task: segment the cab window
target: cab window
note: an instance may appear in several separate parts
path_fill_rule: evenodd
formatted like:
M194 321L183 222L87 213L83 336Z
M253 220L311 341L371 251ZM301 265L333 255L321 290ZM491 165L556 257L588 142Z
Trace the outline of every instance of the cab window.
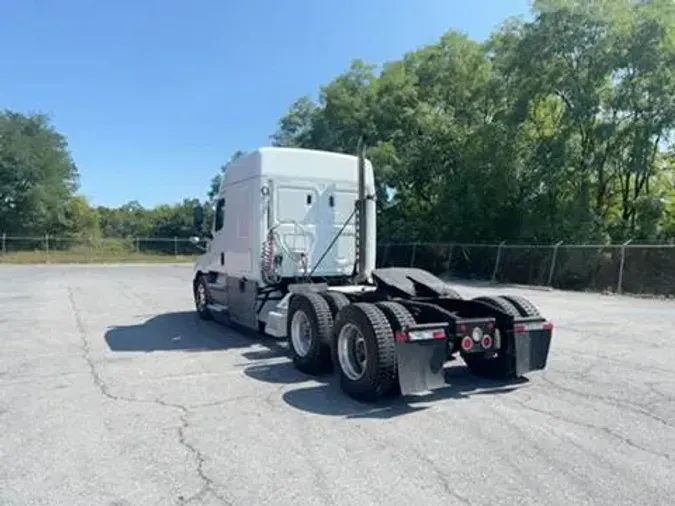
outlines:
M221 230L224 224L225 199L223 197L217 201L214 216L214 232Z

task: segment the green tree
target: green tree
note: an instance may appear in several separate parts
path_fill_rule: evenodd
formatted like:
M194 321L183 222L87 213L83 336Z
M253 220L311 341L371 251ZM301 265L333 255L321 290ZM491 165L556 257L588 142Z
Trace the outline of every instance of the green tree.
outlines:
M248 154L244 151L238 150L230 157L230 159L226 164L221 166L218 173L211 179L210 188L208 194L209 199L213 199L217 194L219 190L220 186L222 182L222 178L226 170L228 165L235 162Z
M40 114L28 115L6 110L0 113L0 230L10 234L57 234L66 231L68 227L66 214L70 200L77 188L78 176L77 168L68 150L66 139L52 127L47 116Z
M89 201L82 195L77 195L70 198L66 204L65 215L68 236L84 238L101 238L101 221L98 211L90 205Z
M291 106L288 112L281 118L279 128L277 132L271 136L272 145L278 147L308 147L314 144L311 137L313 134L313 124L315 116L317 113L317 106L309 97L305 96L295 101Z
M378 74L373 66L356 59L348 70L321 88L318 103L300 97L279 122L279 128L272 138L274 144L354 153L357 138L365 135L376 170L380 212L379 235L383 240L466 241L622 241L631 236L662 240L673 236L672 165L669 160L675 114L675 6L667 0L539 0L534 2L532 21L509 19L483 44L452 30L435 43L405 54L400 60L385 64Z

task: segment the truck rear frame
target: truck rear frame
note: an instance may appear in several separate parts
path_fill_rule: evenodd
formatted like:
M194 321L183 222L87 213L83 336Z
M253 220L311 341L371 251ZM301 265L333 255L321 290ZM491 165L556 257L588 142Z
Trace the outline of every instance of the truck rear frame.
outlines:
M352 397L365 401L373 401L383 396L431 391L445 386L444 364L459 353L473 373L481 376L504 379L520 377L528 372L545 368L552 336L552 326L525 298L513 296L484 296L466 300L438 278L420 269L386 268L373 270L374 286L358 291L342 291L339 286L333 287L314 283L294 286L277 311L272 311L270 331L274 335L287 337L293 362L298 369L310 375L323 375L338 370L341 388Z

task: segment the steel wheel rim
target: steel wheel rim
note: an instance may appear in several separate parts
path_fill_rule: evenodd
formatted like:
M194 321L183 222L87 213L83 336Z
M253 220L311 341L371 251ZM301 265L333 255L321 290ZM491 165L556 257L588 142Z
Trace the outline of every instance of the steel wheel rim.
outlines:
M344 373L350 380L355 381L363 377L367 368L367 354L365 338L357 326L351 323L347 323L341 329L338 336L337 348L338 360L341 368Z
M294 348L297 354L302 357L306 356L310 349L312 336L311 326L308 318L304 311L298 310L293 315L291 323L291 340Z

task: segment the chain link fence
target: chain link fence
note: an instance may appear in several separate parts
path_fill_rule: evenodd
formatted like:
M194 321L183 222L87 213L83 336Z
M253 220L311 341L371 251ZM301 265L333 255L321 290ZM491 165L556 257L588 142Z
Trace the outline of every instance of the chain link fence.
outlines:
M377 257L377 266L417 267L447 278L515 284L543 286L567 290L635 294L654 296L675 296L675 245L648 245L627 243L619 245L568 245L560 243L554 245L456 244L411 243L407 244L378 244Z
M114 262L190 262L203 251L185 238L63 238L46 235L42 237L30 237L10 236L3 234L0 240L0 263L91 263Z
M569 245L561 243L551 245L470 244L433 243L411 243L407 244L380 244L377 248L377 267L419 267L444 278L542 286L569 290L669 296L675 296L675 245L645 245L628 243L621 245ZM203 251L185 238L60 238L47 235L43 237L17 237L3 234L1 238L0 263L46 263L191 262Z

